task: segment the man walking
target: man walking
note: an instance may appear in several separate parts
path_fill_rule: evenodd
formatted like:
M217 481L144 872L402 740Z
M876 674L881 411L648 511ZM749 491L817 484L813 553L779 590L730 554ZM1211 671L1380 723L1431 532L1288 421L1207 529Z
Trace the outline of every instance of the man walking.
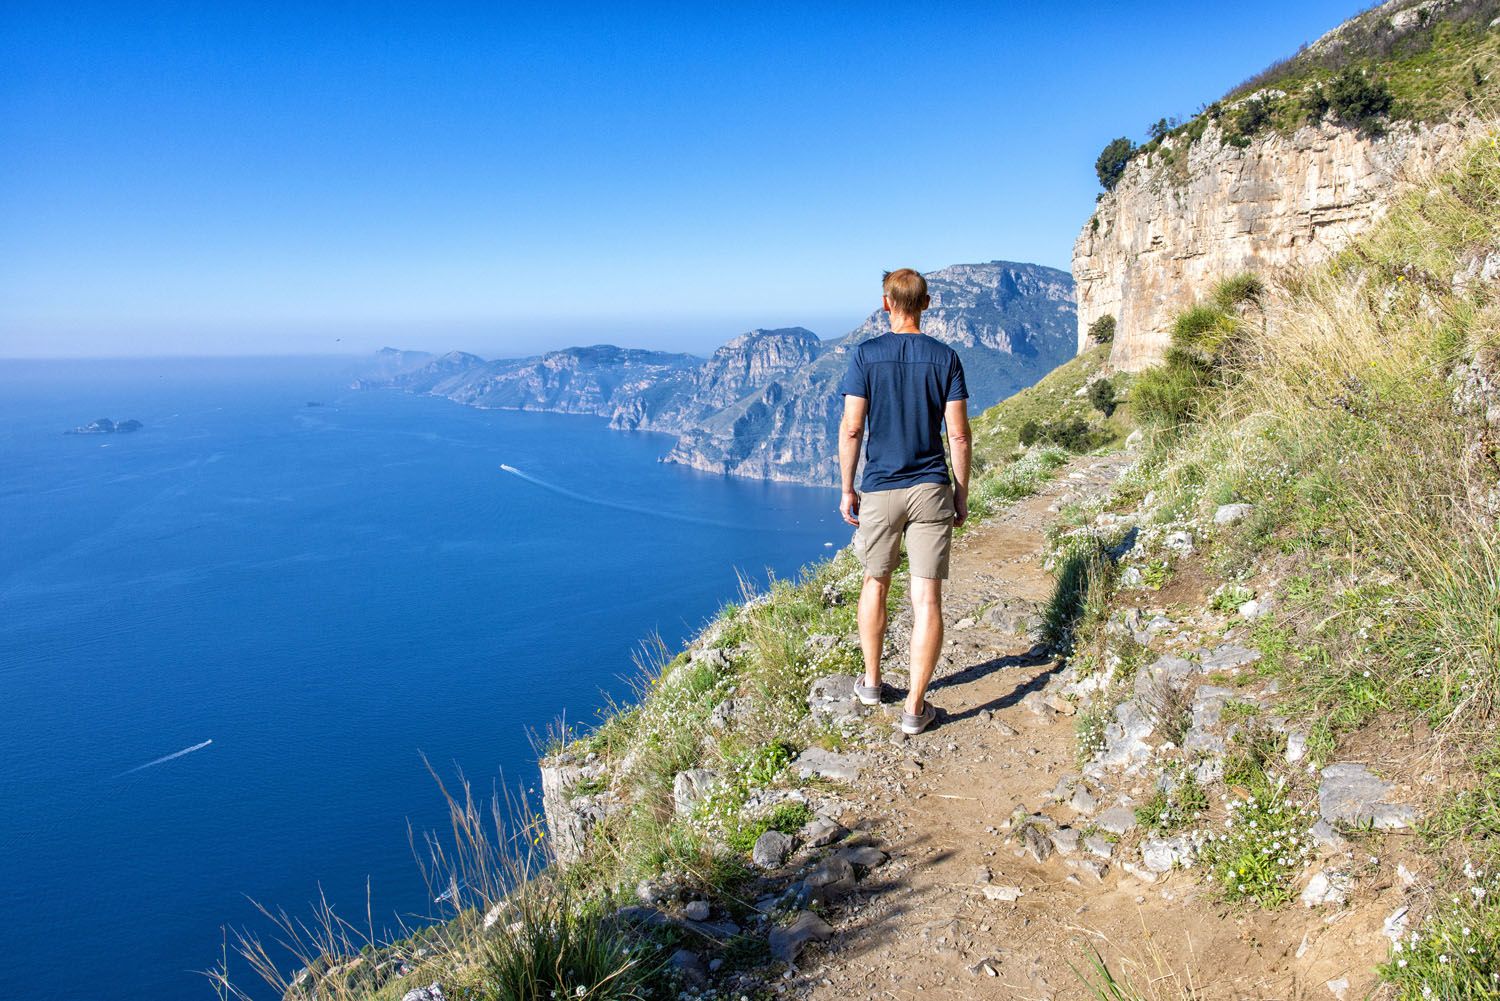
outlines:
M937 713L924 699L943 641L941 590L948 573L953 528L966 520L971 451L963 367L955 351L919 330L921 314L930 304L925 278L910 268L884 274L882 306L890 315L891 332L856 345L840 388L845 401L839 443L842 484L841 514L855 529L854 547L865 572L857 616L866 674L854 686L861 703L872 706L882 701L881 660L887 624L889 586L905 539L910 568L914 621L910 657L910 688L899 727L905 734L919 734L933 722ZM953 463L952 481L945 456L941 427L946 422ZM862 443L865 461L860 493L854 490Z

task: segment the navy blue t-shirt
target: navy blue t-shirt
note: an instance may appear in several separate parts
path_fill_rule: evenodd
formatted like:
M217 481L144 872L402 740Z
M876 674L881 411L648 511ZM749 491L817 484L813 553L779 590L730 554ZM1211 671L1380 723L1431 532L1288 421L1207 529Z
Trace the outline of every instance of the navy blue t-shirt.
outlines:
M858 344L851 353L850 365L839 387L842 395L862 397L869 402L862 492L896 489L924 483L945 483L950 481L941 432L946 402L968 399L962 364L955 350L925 334L888 333Z

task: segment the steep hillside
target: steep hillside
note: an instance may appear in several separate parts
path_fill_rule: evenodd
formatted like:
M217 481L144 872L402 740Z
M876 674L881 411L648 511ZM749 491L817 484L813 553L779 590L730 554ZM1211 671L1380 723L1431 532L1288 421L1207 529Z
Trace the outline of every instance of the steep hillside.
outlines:
M1135 372L1161 359L1168 339L1168 323L1190 302L1194 289L1237 272L1307 265L1326 258L1373 224L1414 178L1464 143L1464 122L1495 105L1500 45L1500 3L1392 1L1360 15L1182 124L1165 119L1152 127L1153 140L1134 149L1123 139L1110 144L1115 156L1101 156L1100 176L1107 189L1075 242L1073 269L1078 285L1078 345L1084 347L1090 326L1106 315L1118 321L1112 361L1118 369Z
M851 345L889 330L885 314L877 310L859 327L838 341L824 342L804 328L754 330L730 340L705 361L692 356L600 346L552 352L537 358L488 361L457 351L435 358L420 356L404 370L354 383L361 388L393 388L442 396L467 405L608 416L612 428L669 432L679 439L665 460L720 474L827 485L838 482L835 431L842 404L836 390ZM934 305L924 319L924 330L958 349L964 361L974 408L983 408L1033 382L1072 354L1074 319L1070 276L1045 266L998 262L948 267L927 275ZM381 358L387 365L399 356L393 352Z

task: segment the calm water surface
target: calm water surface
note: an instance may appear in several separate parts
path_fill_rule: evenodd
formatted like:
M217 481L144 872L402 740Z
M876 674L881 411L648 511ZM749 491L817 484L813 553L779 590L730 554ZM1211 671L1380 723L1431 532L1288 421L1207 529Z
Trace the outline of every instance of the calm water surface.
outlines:
M652 632L678 643L737 592L737 573L788 575L847 540L832 491L728 480L658 463L671 441L660 435L615 433L593 418L473 410L432 398L351 390L348 360L0 362L0 912L8 915L0 997L200 999L213 994L194 972L216 962L222 925L252 921L249 897L298 910L322 887L335 902L362 912L368 876L380 914L431 912L407 844L407 826L440 827L444 808L419 756L478 780L535 786L530 733L560 716L588 723L607 694L625 695L632 649ZM101 416L142 420L138 433L75 438L59 432Z

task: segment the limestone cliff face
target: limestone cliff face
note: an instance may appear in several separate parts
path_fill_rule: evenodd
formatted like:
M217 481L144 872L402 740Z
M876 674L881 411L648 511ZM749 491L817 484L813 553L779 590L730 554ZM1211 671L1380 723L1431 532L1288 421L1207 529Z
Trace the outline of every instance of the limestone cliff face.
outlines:
M1338 251L1352 236L1368 228L1407 184L1459 145L1462 130L1455 126L1396 126L1383 138L1373 139L1331 123L1304 127L1289 135L1266 135L1241 148L1225 143L1217 125L1209 129L1173 163L1161 152L1133 159L1113 192L1104 194L1075 242L1073 265L1077 299L1077 344L1082 350L1089 324L1109 313L1118 320L1111 361L1119 369L1136 372L1162 359L1174 317L1216 280L1247 269L1264 273L1289 265L1304 265Z
M668 392L644 392L624 401L611 418L612 426L623 429L658 430L677 433L700 426L705 420L759 388L786 377L816 360L826 347L813 331L797 327L768 330L759 329L740 335L717 349L713 356Z
M921 320L924 332L957 348L965 368L974 413L1030 385L1073 355L1073 286L1065 272L1037 265L997 261L945 268L926 275L933 304ZM680 440L665 460L723 474L828 485L838 485L836 434L843 403L837 389L853 345L890 331L887 314L877 310L846 337L825 346L815 360L771 381L712 416L678 432Z

